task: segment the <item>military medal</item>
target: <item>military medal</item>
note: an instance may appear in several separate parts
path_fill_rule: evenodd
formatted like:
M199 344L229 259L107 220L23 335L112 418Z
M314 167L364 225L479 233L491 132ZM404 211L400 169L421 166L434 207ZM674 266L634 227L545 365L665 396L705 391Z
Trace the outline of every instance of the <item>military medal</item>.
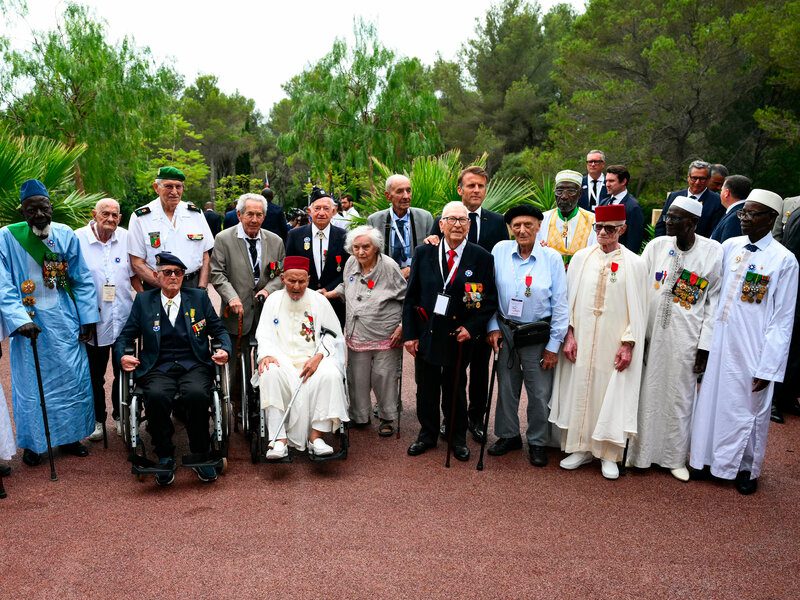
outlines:
M337 265L336 271L339 272L341 272L342 268L341 267L341 263L342 259L341 255L336 255L335 257Z
M196 310L195 308L191 308L189 311L189 315L192 323L194 323Z
M153 328L152 328L154 332L158 332L160 329L160 322L159 320L155 320L154 323Z
M482 296L482 292L483 288L482 284L471 284L472 291L472 295L475 301L475 307L480 308Z
M616 272L617 272L619 268L619 264L615 262L611 262L610 268L611 272L610 282L615 282L617 281Z
M526 288L523 294L527 297L531 297L531 292L532 276L530 275L526 275L525 278L525 282Z
M307 237L303 239L304 244L304 250L307 251L310 249L310 245L311 239L310 237Z
M372 291L375 285L375 280L371 279L370 278L367 282L368 291L367 292L367 297L371 297Z
M666 271L655 272L655 281L654 286L655 290L660 288L662 279L665 279L666 273Z

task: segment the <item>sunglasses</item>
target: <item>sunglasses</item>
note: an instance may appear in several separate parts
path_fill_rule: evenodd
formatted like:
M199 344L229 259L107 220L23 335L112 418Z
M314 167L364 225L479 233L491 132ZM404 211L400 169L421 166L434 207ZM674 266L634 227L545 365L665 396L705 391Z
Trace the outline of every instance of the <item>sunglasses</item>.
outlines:
M595 231L598 233L604 230L608 234L614 233L622 225L618 225L602 224L596 223L594 226Z
M180 269L163 269L159 271L166 277L174 277L178 278L184 276L184 270Z

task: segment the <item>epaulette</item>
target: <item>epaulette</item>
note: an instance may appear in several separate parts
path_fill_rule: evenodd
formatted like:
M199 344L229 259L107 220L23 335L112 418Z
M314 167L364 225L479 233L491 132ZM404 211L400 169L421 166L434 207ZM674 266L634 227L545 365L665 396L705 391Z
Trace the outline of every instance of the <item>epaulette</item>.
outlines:
M187 209L194 212L200 212L202 211L191 202L187 202Z
M142 206L144 207L137 208L134 212L134 214L138 217L140 217L150 213L151 209L147 206Z

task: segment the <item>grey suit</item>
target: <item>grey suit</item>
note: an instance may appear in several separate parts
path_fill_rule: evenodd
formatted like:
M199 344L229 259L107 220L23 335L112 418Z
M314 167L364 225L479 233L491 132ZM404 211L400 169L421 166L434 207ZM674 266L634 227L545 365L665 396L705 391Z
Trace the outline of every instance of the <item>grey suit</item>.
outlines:
M782 242L784 228L792 212L800 208L800 196L796 196L784 199L782 212L775 221L772 232L773 237Z
M413 207L410 207L411 234L411 241L412 251L418 246L422 244L428 233L433 225L433 216L426 210ZM391 255L390 245L391 229L391 207L374 213L367 218L367 223L371 226L379 230L384 236L384 243L383 254Z

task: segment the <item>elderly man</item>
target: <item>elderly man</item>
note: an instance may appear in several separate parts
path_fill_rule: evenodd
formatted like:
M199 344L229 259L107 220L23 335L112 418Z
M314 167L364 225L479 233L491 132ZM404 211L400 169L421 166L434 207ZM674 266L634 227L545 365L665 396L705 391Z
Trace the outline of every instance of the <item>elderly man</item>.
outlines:
M600 205L615 204L622 204L626 210L626 231L620 238L620 243L636 254L640 252L644 235L644 218L642 209L636 199L627 189L630 179L630 173L624 165L612 165L607 168L606 175L606 186L609 196L600 200Z
M285 288L270 295L264 307L264 314L273 317L261 319L257 329L261 408L267 411L268 430L271 438L278 438L266 455L269 460L280 459L288 455L288 446L320 456L333 454L333 448L324 441L324 434L335 430L341 422L348 422L348 409L344 386L344 345L338 319L329 302L320 294L308 292L310 263L307 257L289 255L284 262L284 271L281 275ZM288 417L284 419L291 397L302 384ZM323 333L323 329L333 332L333 336Z
M450 202L444 207L440 221L444 236L442 244L419 246L412 266L403 309L403 334L406 350L417 358L417 413L421 428L418 438L408 449L408 455L416 456L436 446L439 431L440 401L452 433L455 458L464 461L469 460L470 451L466 444L467 416L465 396L466 360L462 360L459 371L456 366L457 346L485 336L487 322L495 312L497 299L492 256L478 245L467 241L470 224L467 208L460 202ZM451 411L455 414L455 422L449 422ZM451 408L455 396L456 406Z
M650 282L648 289L649 316L646 337L645 367L639 404L637 438L632 441L628 463L639 468L648 468L654 463L671 470L672 475L682 481L689 481L689 472L686 468L692 414L698 375L704 373L713 334L714 315L718 301L722 271L722 247L716 242L695 234L696 225L702 213L702 206L698 201L679 196L671 205L665 220L668 235L653 239L647 246L643 254Z
M543 245L551 247L561 255L566 269L569 265L570 261L577 251L597 243L597 237L593 227L596 218L593 213L578 206L578 201L580 196L581 174L575 171L563 170L556 175L555 182L555 195L557 207L544 213L541 227L538 233L537 240Z
M332 225L331 220L335 212L335 205L331 197L323 190L317 188L312 196L310 207L311 223L294 229L288 233L286 244L286 255L305 256L310 261L309 281L308 285L328 298L342 326L345 318L345 309L343 301L332 292L342 283L344 266L350 256L344 249L346 233L342 228Z
M383 252L391 257L400 266L404 277L408 280L415 249L424 242L425 237L433 225L433 217L429 212L411 206L412 189L410 180L404 175L394 174L387 178L385 185L385 195L390 204L390 208L371 214L367 220L368 224L382 232L385 244Z
M97 202L92 212L92 219L88 225L75 231L83 257L91 273L95 289L100 319L96 327L96 339L90 339L86 345L94 398L95 430L88 438L92 441L103 440L103 425L107 417L105 389L105 377L112 347L129 315L133 301L133 291L132 282L141 287L130 266L127 242L127 231L119 225L121 215L119 203L110 197ZM116 422L117 433L121 435L121 425L119 421L119 366L113 360L112 417Z
M214 240L203 213L193 203L183 201L185 175L178 168L161 166L152 187L159 197L146 205L135 210L130 219L128 244L132 268L147 289L155 289L159 287L156 269L156 255L162 252L168 252L177 256L187 265L188 272L183 279L183 286L205 289L208 283L210 259L209 252L213 247Z
M568 290L569 326L563 346L565 361L558 362L552 394L550 420L562 430L561 448L570 455L561 461L560 467L571 470L592 461L593 457L601 459L603 477L615 480L619 475L617 463L621 460L627 437L635 434L647 313L645 299L646 271L642 259L618 243L625 228L625 211L622 205L598 206L595 212L598 245L578 251L568 270Z
M798 285L798 264L793 254L774 240L770 232L782 206L781 196L767 190L753 189L740 213L743 236L727 240L723 246L723 277L707 371L696 404L692 427L690 465L696 469L710 468L710 474L723 479L735 479L737 491L745 495L756 491L766 449L773 384L783 380L790 343Z
M63 451L78 456L86 456L89 450L79 442L94 430L93 398L87 356L82 343L93 338L99 317L95 290L91 275L81 254L78 239L69 227L52 221L52 205L47 189L38 179L23 182L20 192L21 209L25 221L4 227L0 232L0 269L9 285L1 286L0 301L9 330L14 330L25 324L5 311L12 306L25 307L31 319L42 331L39 335L39 355L52 444L61 445ZM24 448L23 461L30 466L41 464L40 454L47 449L32 351L28 341L12 335L11 348L11 378L18 447Z
M351 227L354 218L360 217L358 210L353 205L353 197L349 194L344 194L340 200L340 211L332 220L333 225L340 227L347 230Z
M669 193L659 218L655 226L655 237L666 235L666 228L664 220L670 205L676 197L687 197L699 201L704 207L696 229L697 234L706 237L710 237L716 225L724 215L724 210L721 204L720 197L718 193L708 188L708 184L711 174L711 164L701 160L696 160L690 164L687 176L688 188Z
M209 424L210 391L212 386L212 364L225 365L232 351L230 338L215 311L207 294L202 290L181 287L187 266L177 257L165 251L157 255L159 289L146 291L136 296L128 319L115 344L115 357L125 372L134 371L138 384L143 390L148 432L151 436L160 465L169 472L155 476L157 484L164 487L174 482L174 429L171 418L176 393L180 392L179 400L187 417L186 429L191 453L208 454L210 445ZM211 482L218 476L212 466L193 467L200 481ZM143 337L143 346L138 358L124 353L138 337ZM211 355L209 340L218 340L223 346Z
M515 240L498 242L492 251L495 265L495 277L498 293L498 307L488 326L490 343L498 354L498 373L499 390L495 421L495 433L499 438L488 450L490 455L498 456L522 448L518 410L523 381L527 392L527 425L526 436L529 447L529 460L534 467L545 467L548 461L546 450L549 440L548 406L552 389L554 368L558 361L558 354L568 326L566 277L560 255L554 250L534 243L544 214L529 203L509 209L505 216Z
M742 207L752 188L752 181L747 177L740 175L731 175L726 178L721 189L721 203L727 212L715 227L711 235L712 240L722 243L732 237L737 237L741 235L741 227L738 212Z
M607 196L607 189L605 183L605 177L603 172L606 164L604 151L596 150L590 150L586 157L587 175L583 175L580 183L581 189L580 199L578 205L583 209L593 212L600 203L601 199Z

